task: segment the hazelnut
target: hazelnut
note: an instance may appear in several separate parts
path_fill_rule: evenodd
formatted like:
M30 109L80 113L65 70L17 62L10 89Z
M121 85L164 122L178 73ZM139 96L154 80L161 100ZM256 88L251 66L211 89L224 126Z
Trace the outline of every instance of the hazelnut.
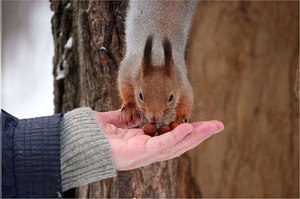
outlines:
M180 123L176 122L177 121L172 121L169 125L171 129L172 130L176 128Z
M161 135L170 131L171 131L171 129L169 125L165 124L164 124L160 126L158 130L158 135Z
M152 136L150 137L154 136L157 130L157 127L155 123L147 123L143 128L144 133L147 135Z

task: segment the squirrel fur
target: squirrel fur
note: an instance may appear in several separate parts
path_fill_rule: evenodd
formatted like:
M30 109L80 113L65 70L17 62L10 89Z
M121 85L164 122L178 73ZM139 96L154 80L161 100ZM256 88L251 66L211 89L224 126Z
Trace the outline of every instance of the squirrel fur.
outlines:
M126 27L125 31L126 47L126 51L118 72L118 86L122 102L122 109L124 116L126 122L134 121L143 114L149 122L164 123L172 121L185 122L190 118L193 105L193 91L187 76L187 69L185 61L185 54L189 30L191 25L192 18L196 5L196 1L153 1L133 0L129 2L129 7L126 18Z

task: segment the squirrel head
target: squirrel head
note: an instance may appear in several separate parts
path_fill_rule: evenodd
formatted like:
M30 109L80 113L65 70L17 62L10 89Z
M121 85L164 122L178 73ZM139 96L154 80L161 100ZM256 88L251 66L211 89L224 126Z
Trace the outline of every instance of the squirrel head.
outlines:
M178 84L175 65L172 55L172 47L170 42L167 38L163 39L162 43L164 54L164 64L161 66L154 66L151 61L153 40L153 36L151 34L147 39L145 45L144 52L141 64L141 68L139 74L137 84L135 87L135 91L136 103L139 110L144 113L145 116L149 122L160 122L170 115L175 112L175 108L179 98L178 93Z

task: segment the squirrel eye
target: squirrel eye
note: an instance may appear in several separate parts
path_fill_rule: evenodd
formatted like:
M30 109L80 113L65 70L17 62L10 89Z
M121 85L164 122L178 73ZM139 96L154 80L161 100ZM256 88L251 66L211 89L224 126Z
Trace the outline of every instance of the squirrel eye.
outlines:
M143 96L141 92L139 94L140 99L143 101Z
M168 100L168 102L171 102L173 99L173 94L171 94Z

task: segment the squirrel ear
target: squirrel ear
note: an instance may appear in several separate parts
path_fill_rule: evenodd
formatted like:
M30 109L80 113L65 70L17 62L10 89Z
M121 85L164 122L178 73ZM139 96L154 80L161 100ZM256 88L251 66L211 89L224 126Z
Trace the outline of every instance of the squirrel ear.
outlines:
M164 53L165 65L167 73L167 74L171 76L173 72L174 64L174 62L172 54L172 47L170 42L168 38L164 38L163 43L162 41Z
M152 58L152 53L153 39L153 35L149 35L147 38L144 49L144 52L142 62L142 76L147 76L145 75L150 74L152 65L151 56Z

